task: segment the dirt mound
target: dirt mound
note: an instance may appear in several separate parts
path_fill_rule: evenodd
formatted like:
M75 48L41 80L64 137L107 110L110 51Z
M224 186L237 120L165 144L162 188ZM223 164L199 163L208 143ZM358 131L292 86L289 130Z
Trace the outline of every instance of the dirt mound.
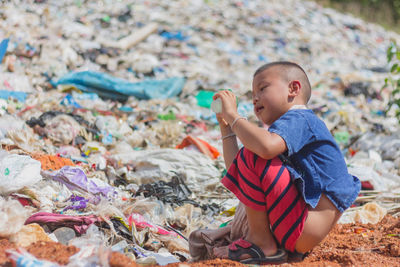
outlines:
M300 262L282 264L281 266L294 266L298 267L319 266L399 266L400 256L400 218L396 218L389 215L377 224L349 224L337 225L334 229L322 243L314 249ZM70 256L78 252L78 249L72 246L65 246L61 244L52 242L38 242L27 247L26 250L38 258L56 262L59 264L67 264ZM236 262L220 259L216 259L194 263L180 263L167 265L170 267L178 267L227 266L247 266ZM110 266L137 266L134 262L124 255L119 253L113 252L110 257ZM8 263L10 263L6 256L5 250L14 248L16 247L5 239L0 239L0 265L4 266Z

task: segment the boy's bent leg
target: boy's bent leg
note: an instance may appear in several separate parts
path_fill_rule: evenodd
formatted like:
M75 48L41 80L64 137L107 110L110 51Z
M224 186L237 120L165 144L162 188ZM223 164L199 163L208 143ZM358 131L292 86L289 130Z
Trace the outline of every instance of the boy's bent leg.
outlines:
M240 201L246 206L246 212L249 222L249 233L244 238L251 242L265 248L266 255L270 255L277 250L277 242L283 247L291 251L295 249L296 242L301 233L308 209L296 187L292 182L289 171L279 158L268 160L259 157L255 154L243 147L239 152L228 170L226 176L222 179L222 183L237 196ZM258 244L258 239L263 239L263 244Z
M335 225L340 218L341 214L329 199L323 194L322 194L319 202L315 209L310 208L308 212L308 216L304 224L304 227L302 232L296 243L295 248L297 252L304 253L309 251L321 242L328 234Z
M271 231L269 227L270 224L267 215L265 211L258 211L251 208L247 206L245 206L248 228L247 234L244 238L245 240L254 244L260 248L266 256L276 255L278 249L276 242ZM214 249L214 256L221 258L228 258L228 246ZM247 259L251 256L247 254L243 254L241 260Z
M245 208L248 222L249 230L247 235L244 239L260 247L266 256L270 256L276 254L277 250L277 245L269 226L270 224L267 215L266 211L258 211L246 206Z

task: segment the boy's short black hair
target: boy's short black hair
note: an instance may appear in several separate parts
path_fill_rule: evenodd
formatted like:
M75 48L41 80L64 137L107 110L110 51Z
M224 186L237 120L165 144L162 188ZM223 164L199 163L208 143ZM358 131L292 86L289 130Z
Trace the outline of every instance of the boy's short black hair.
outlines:
M284 78L288 81L290 81L294 79L298 79L301 82L303 89L305 100L307 103L311 96L311 86L307 75L303 68L299 65L295 63L287 61L275 61L277 62L273 62L265 64L258 68L255 72L253 76L253 78L260 73L270 68L275 67L281 68L282 71L286 74Z

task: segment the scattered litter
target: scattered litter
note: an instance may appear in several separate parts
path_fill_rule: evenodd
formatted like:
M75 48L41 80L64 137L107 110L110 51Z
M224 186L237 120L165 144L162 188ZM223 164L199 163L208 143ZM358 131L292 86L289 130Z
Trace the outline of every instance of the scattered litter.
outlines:
M394 114L384 114L390 92L382 87L390 69L386 60L386 52L391 40L400 40L399 36L380 27L320 6L311 1L227 1L144 1L5 1L0 12L0 230L2 240L12 243L3 263L19 266L110 266L134 266L138 264L169 264L191 259L188 238L193 231L224 230L238 210L237 201L219 182L226 171L222 154L222 142L215 113L220 111L221 103L211 98L222 88L230 88L237 96L238 113L257 123L253 110L251 87L252 73L263 64L278 60L289 60L300 64L308 74L313 88L312 97L308 105L325 123L339 145L351 173L362 180L362 191L353 205L340 219L341 223L376 223L384 221L388 215L400 216L400 130ZM41 252L45 255L52 263L42 261Z

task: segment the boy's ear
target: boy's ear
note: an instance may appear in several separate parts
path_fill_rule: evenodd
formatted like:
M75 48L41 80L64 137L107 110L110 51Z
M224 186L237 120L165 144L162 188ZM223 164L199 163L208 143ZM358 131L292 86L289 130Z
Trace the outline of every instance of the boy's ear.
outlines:
M294 97L299 95L300 93L301 88L301 84L300 81L296 80L289 82L289 97Z

